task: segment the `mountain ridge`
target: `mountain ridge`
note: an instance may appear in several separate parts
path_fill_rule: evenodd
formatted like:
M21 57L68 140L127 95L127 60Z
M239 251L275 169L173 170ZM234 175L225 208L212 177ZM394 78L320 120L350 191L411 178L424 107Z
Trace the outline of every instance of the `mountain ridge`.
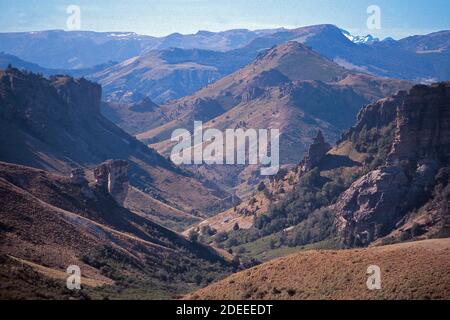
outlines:
M128 160L131 174L130 178L132 185L156 199L185 212L195 212L200 215L213 205L220 205L227 196L217 188L198 180L189 173L176 167L166 159L117 127L101 115L100 110L101 87L84 79L75 79L65 76L57 76L46 79L36 75L22 72L16 69L10 69L0 72L0 102L2 106L0 120L5 133L0 140L1 160L69 174L72 169L79 167L89 168L111 158ZM178 186L180 181L193 187L183 190ZM193 207L192 199L197 199Z
M282 165L294 165L300 162L317 129L321 129L326 137L331 141L337 140L341 131L350 126L362 106L383 96L409 87L409 83L392 79L379 78L349 71L298 42L288 42L261 53L253 62L248 65L187 97L176 100L151 112L140 114L139 119L145 119L153 128L135 136L142 141L148 143L162 154L169 155L173 143L169 139L174 129L181 128L191 130L194 120L203 122L204 128L215 128L221 130L232 128L263 128L280 130L280 159ZM209 167L203 166L197 172L218 182L230 179L224 187L238 187L241 181L250 177L255 181L259 181L252 171L239 169L235 172L225 171L211 174L218 166ZM244 183L237 189L239 197L245 195L250 188ZM240 177L241 172L246 176Z
M174 34L164 38L158 38L126 32L119 33L71 32L55 31L30 33L0 34L0 50L17 56L24 60L61 70L73 68L86 68L115 61L120 63L129 59L141 56L144 61L146 56L177 49L188 58L189 65L152 58L158 81L154 81L155 74L149 78L142 75L142 65L130 76L126 71L126 66L117 66L111 70L117 73L114 78L108 77L101 73L91 74L95 80L107 82L106 99L118 101L132 98L133 103L147 96L159 103L191 94L195 91L251 62L260 52L288 41L297 41L306 45L323 55L349 69L356 70L377 76L396 78L418 82L430 82L448 79L449 32L444 30L425 35L407 37L399 40L379 41L352 41L347 34L336 26L327 24L288 29L278 29L254 31L236 30L215 33L201 32L195 35L186 35ZM208 51L210 55L214 55L218 61L226 57L226 64L221 63L213 68L200 56L196 57L192 55L191 51ZM128 95L133 92L134 97Z

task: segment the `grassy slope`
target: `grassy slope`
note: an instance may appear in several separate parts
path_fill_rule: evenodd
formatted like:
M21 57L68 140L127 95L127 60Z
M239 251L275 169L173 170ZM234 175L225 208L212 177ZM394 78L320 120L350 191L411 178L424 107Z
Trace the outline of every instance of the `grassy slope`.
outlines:
M334 251L311 251L298 253L287 257L276 259L253 268L233 275L221 281L187 296L188 299L450 299L450 239L437 239L362 249ZM382 289L372 291L367 289L366 283L368 275L366 273L368 265L378 265L381 269Z

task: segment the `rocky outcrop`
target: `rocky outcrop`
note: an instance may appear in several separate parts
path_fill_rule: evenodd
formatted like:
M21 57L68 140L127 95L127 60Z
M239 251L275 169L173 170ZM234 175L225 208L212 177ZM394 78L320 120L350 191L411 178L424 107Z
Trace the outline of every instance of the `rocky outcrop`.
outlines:
M89 81L83 78L77 79L66 76L56 76L50 78L53 87L57 90L58 94L73 111L82 114L100 114L100 106L102 93L102 89L100 85Z
M358 127L367 129L371 124L365 125L362 120L366 118L363 112L368 111L373 115L392 114L392 112L381 112L376 108L396 107L395 128L395 134L391 146L391 150L385 163L356 180L347 190L340 195L338 201L331 207L336 216L336 224L346 245L366 245L376 239L384 236L400 225L406 214L426 203L432 195L433 188L436 183L436 176L440 168L447 166L450 162L450 82L426 86L416 86L407 94L402 93L392 98L384 100L363 110L358 124L353 130ZM370 119L371 122L384 123L384 119Z
M330 144L326 142L321 131L319 130L313 142L310 146L307 154L304 159L300 165L301 170L299 171L303 172L307 171L313 168L318 165L320 161L326 154L331 148Z
M404 172L400 168L392 167L373 171L365 175L353 183L340 197L338 201L333 207L333 211L336 212L336 222L338 229L342 232L342 236L344 243L351 246L356 245L367 245L374 239L382 236L384 226L391 226L400 219L399 211L401 211L402 201L398 201L404 198L407 188L408 180Z
M395 164L403 160L412 160L424 158L431 158L445 162L450 160L450 82L431 85L433 86L418 85L413 87L410 92L397 106L396 128L394 144L388 159L389 164Z
M94 169L94 175L96 183L97 188L101 191L110 193L113 198L120 204L123 204L128 192L129 183L128 178L128 162L124 160L108 160L100 165Z
M114 198L115 198L118 203L122 204L124 201L128 192L128 188L129 184L128 179L128 165L127 161L121 160L117 160L109 162L110 167L109 184L109 191Z
M23 126L41 135L40 139L55 139L55 123L67 129L76 127L78 123L85 123L93 120L100 116L101 86L82 78L77 80L67 76L53 76L49 79L30 73L11 68L0 72L0 103L2 107L0 118L21 122Z

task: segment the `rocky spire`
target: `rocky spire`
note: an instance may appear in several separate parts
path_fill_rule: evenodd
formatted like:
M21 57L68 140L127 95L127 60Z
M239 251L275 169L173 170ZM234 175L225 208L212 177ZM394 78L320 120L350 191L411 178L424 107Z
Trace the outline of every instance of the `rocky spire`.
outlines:
M100 165L94 169L94 175L98 189L102 191L110 193L113 198L120 204L122 205L126 197L128 190L129 183L128 176L128 162L124 160L108 160Z
M313 142L310 146L307 154L301 164L301 171L307 171L318 165L318 164L325 154L331 149L331 145L325 141L321 130L319 130Z

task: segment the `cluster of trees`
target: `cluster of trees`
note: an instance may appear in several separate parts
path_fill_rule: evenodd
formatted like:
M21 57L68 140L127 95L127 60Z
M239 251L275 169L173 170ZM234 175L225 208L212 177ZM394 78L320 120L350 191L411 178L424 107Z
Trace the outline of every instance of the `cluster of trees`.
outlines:
M384 126L375 126L370 128L364 127L359 131L354 131L351 133L349 138L352 144L357 151L363 153L367 153L371 155L369 158L368 169L373 169L384 163L389 152L390 152L395 133L395 122L392 122Z
M263 236L269 235L280 231L288 227L297 225L307 218L316 210L325 206L335 201L339 194L345 190L345 184L341 179L329 180L321 176L319 170L316 168L307 173L300 179L299 183L289 195L284 200L277 204L270 207L268 213L260 216L255 219L255 227L260 230Z
M345 182L340 176L333 179L328 179L321 176L320 171L316 168L305 174L300 180L292 192L289 193L283 201L271 206L266 214L255 217L254 223L254 227L244 230L237 228L227 233L223 232L218 233L214 236L214 240L219 247L226 248L235 247L270 235L274 236L271 242L271 247L290 246L299 246L315 242L320 241L332 235L334 231L334 227L332 215L324 208L336 200L339 195L348 187L348 182ZM262 184L257 188L262 191L266 190L266 186ZM287 228L295 226L289 233L284 232Z

